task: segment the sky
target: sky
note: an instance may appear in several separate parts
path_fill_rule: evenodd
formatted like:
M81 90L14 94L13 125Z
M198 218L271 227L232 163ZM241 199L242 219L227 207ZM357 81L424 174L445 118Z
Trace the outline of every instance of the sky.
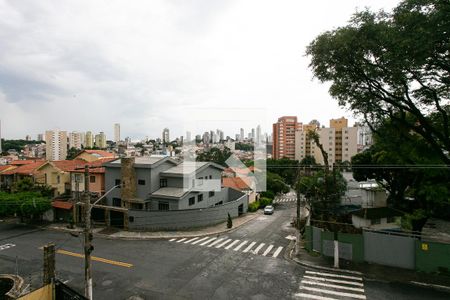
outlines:
M3 138L24 138L28 134L33 138L49 129L81 131L105 132L108 139L113 139L113 123L121 123L121 138L130 137L135 140L147 137L160 137L164 127L170 128L171 138L182 135L188 130L194 134L219 128L232 137L243 127L246 132L260 123L263 132L271 133L271 124L284 115L296 115L302 123L316 119L326 126L330 118L347 117L353 122L358 119L351 112L338 106L337 101L328 95L329 84L323 84L314 78L308 66L310 59L305 56L306 46L321 33L346 25L352 14L367 7L374 11L382 9L389 11L400 2L395 0L317 0L313 1L287 0L204 0L82 1L48 0L32 1L0 0L0 117Z

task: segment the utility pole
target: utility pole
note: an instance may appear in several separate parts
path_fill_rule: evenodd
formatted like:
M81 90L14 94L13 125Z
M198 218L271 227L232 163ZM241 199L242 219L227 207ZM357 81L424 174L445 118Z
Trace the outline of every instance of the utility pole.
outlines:
M85 296L90 300L92 300L92 287L91 264L91 253L93 249L91 243L93 235L91 229L91 208L89 188L89 169L87 165L85 166L84 179L85 186L84 189L84 207L85 217L84 240L85 267Z
M55 245L52 243L50 243L44 246L44 253L43 284L46 285L51 284L53 281L55 277Z
M301 236L300 232L301 228L301 221L300 223L301 217L301 204L300 183L300 167L299 165L297 169L296 182L296 195L297 201L296 206L297 220L296 224L297 228L296 237L295 254L298 255L300 251L300 242Z

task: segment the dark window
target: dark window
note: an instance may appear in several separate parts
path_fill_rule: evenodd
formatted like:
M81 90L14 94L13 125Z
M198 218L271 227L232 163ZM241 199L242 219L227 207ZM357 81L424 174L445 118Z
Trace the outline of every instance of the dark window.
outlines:
M121 180L119 179L115 179L115 186L120 186L117 188L120 188L121 182Z
M214 191L210 191L209 193L209 197L213 197L215 194L215 192Z
M134 222L134 216L129 216L129 222Z
M381 219L377 218L379 219L372 219L371 222L372 225L377 224L381 224Z
M224 204L223 203L223 201L221 201L215 204L216 206Z
M142 210L143 208L143 204L139 203L131 203L131 209L135 209Z
M113 203L113 206L120 207L121 207L121 199L119 198L114 198L112 199Z
M387 219L387 223L395 223L396 221L396 217L388 217Z
M167 187L167 179L160 179L160 187Z
M138 181L138 185L145 185L145 180L139 179Z
M94 176L90 176L90 183L95 183L96 181L96 177Z
M212 179L212 175L209 175L209 179Z
M158 210L163 211L168 211L169 209L169 203L165 202L158 202Z
M198 202L199 202L203 201L203 194L199 194L197 198Z
M195 197L191 197L190 199L189 197L189 204L190 206L195 204Z

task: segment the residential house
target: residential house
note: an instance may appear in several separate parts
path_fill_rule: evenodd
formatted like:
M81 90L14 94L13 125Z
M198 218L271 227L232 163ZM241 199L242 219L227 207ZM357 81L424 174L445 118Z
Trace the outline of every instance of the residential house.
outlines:
M0 181L2 184L2 189L9 190L12 188L15 183L25 178L31 178L35 184L44 184L44 179L43 174L39 171L39 167L46 163L42 160L31 160L27 161L23 160L24 161L14 161L18 163L10 164L10 168L6 169L0 173Z
M221 179L223 180L222 186L225 187L231 188L245 193L248 195L248 199L249 203L255 202L259 199L259 195L255 190L251 188L251 182L249 178L243 177L225 177Z
M75 159L81 159L90 162L96 161L102 159L110 159L115 157L114 153L109 152L102 150L84 150L82 151L76 155Z
M53 188L55 197L59 196L63 194L70 195L71 189L71 180L70 171L76 168L82 167L86 164L85 160L77 159L74 160L47 161L38 168L38 171L43 175L45 184Z

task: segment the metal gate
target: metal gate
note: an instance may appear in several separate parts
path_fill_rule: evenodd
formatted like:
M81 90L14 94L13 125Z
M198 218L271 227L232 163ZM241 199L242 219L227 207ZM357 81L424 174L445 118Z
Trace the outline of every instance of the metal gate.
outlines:
M415 269L415 238L411 237L392 234L367 231L364 231L363 235L364 239L364 255L365 261L378 264L409 269Z
M322 230L319 228L313 226L312 228L313 232L313 250L319 252L320 254L321 250L321 234Z

